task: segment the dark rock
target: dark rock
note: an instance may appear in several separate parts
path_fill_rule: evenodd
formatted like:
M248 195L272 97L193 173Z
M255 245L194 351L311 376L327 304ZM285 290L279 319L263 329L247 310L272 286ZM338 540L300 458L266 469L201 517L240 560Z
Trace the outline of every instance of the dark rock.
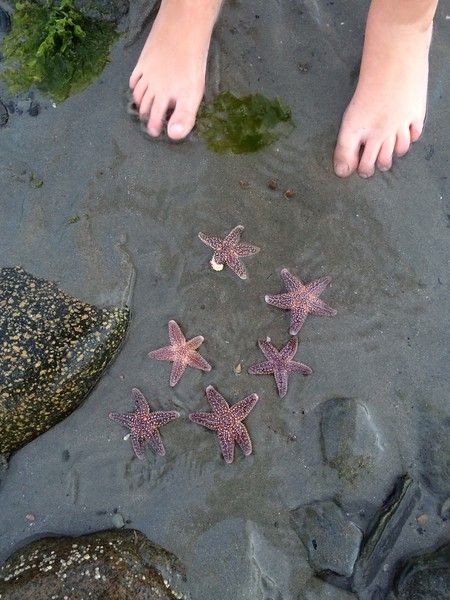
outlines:
M372 582L395 544L406 522L418 501L420 496L420 488L408 475L404 475L397 483L393 492L382 508L375 516L365 535L361 553L355 566L354 585L356 590L365 588Z
M325 501L301 506L291 512L291 519L294 527L307 550L311 566L318 575L326 578L328 574L332 574L344 577L351 577L354 565L357 558L362 538L362 532L355 524L348 520L339 506L334 501Z
M19 268L2 268L0 272L0 453L7 455L44 432L75 410L94 386L118 350L124 338L129 320L129 310L125 308L99 308L82 302L64 293L52 282L36 278Z
M450 596L450 543L441 547L434 552L417 556L410 559L401 565L396 575L394 582L394 590L395 598L399 600L449 600Z
M5 105L0 101L0 127L5 126L7 123L9 119L9 114L7 109Z
M40 105L36 102L32 102L28 111L28 114L33 117L35 117L39 114L40 110Z
M379 459L383 452L379 434L365 405L353 399L345 398L336 398L326 401L322 406L321 429L321 445L324 460L332 467L336 469L340 477L352 483L362 474L372 467Z
M46 538L33 542L13 554L0 568L0 599L5 600L46 600L56 598L118 600L133 598L137 600L172 600L186 598L180 591L184 578L183 568L175 556L151 542L141 533L135 530L109 530L78 537Z
M447 412L435 408L433 414L433 419L431 424L429 414L424 414L420 422L419 441L420 445L419 456L421 467L421 477L422 481L427 488L443 502L450 496L450 416Z
M0 35L5 34L9 32L11 28L11 22L9 13L0 6Z

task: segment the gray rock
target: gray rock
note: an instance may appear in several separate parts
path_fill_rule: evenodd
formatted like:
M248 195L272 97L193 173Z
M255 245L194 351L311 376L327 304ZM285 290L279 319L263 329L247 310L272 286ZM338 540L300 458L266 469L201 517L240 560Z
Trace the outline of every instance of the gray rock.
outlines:
M436 409L434 411L432 425L430 422L430 414L423 413L420 423L419 437L420 447L419 456L421 467L421 477L424 484L431 492L443 501L450 496L450 415L442 410Z
M9 118L9 114L7 109L5 105L0 100L0 127L5 126L8 122Z
M325 501L298 507L291 514L292 523L300 538L307 549L311 566L319 576L326 577L329 573L347 578L352 575L362 539L362 532L355 524L348 520L339 506L334 501Z
M395 544L406 522L420 498L420 488L409 475L404 475L397 483L395 489L382 508L375 516L365 536L365 540L355 568L354 581L354 586L356 590L364 589L372 582Z
M321 429L321 444L324 461L337 470L340 477L352 483L363 473L372 467L378 460L383 452L380 436L365 405L356 400L347 398L337 398L326 401L322 406Z
M47 600L51 598L101 598L105 600L118 600L132 597L138 600L173 600L187 598L180 590L184 587L184 569L175 556L151 542L137 530L110 530L78 537L46 538L33 542L13 554L0 568L0 599L5 600Z
M405 562L399 569L394 582L394 590L395 598L399 600L448 600L450 597L450 543L441 547L434 552L414 557Z

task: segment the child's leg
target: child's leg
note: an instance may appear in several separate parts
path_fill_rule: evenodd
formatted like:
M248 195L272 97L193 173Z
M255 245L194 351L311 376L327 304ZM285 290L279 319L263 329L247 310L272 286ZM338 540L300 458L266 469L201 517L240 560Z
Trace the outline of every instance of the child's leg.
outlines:
M206 65L210 41L214 24L219 12L222 0L162 0L161 6L137 64L130 78L130 87L133 93L133 98L142 119L148 121L148 132L153 136L158 136L161 132L163 120L169 107L174 109L168 125L168 135L173 139L182 139L190 132L194 125L197 111L204 93Z
M343 118L334 155L334 167L337 175L343 177L350 175L356 169L363 178L373 175L376 164L381 171L391 168L393 153L401 156L407 152L411 142L415 142L421 134L426 110L428 71L428 56L432 30L432 23L438 0L372 0L367 23L362 63L357 88Z

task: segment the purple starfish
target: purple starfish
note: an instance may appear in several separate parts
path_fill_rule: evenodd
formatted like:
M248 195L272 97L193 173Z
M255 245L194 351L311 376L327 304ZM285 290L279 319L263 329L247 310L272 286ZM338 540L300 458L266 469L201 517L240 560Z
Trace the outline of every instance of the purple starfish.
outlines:
M261 350L268 360L251 366L247 371L251 374L273 374L275 379L279 395L282 399L286 394L288 389L288 378L290 373L300 373L304 375L309 375L313 372L311 368L304 364L292 360L298 349L298 338L292 337L283 349L279 350L274 347L269 338L266 340L259 340L258 343Z
M287 310L291 310L290 335L297 335L304 323L308 314L323 316L327 315L332 316L336 315L337 311L329 306L319 299L320 295L329 284L332 278L324 277L309 283L304 284L296 277L291 274L286 268L281 271L281 275L288 292L277 295L265 295L265 301L270 305Z
M255 394L252 394L230 407L227 402L220 393L211 386L208 386L206 390L207 399L213 410L212 412L205 412L193 413L189 415L190 420L211 430L216 431L219 439L219 443L225 462L229 464L233 462L234 456L234 447L237 442L245 456L252 454L252 443L246 428L241 421L246 418L257 402L259 397Z
M247 271L239 257L244 257L253 255L259 252L260 248L250 244L240 242L241 233L244 229L243 225L238 225L224 238L213 237L200 232L198 236L200 240L213 249L214 253L210 263L213 269L220 272L225 264L242 279L247 279Z
M150 352L149 356L158 360L165 360L173 362L170 378L170 386L175 386L182 376L188 365L189 366L206 371L210 371L211 367L207 361L196 351L204 341L203 336L197 336L187 342L186 339L177 323L172 319L168 324L170 345Z
M158 411L152 412L147 401L141 391L137 388L133 388L132 393L136 406L136 410L132 413L121 414L117 413L110 413L109 418L131 430L131 442L134 452L139 459L143 459L145 444L148 442L155 453L162 456L165 455L165 449L158 431L158 428L181 416L177 411Z

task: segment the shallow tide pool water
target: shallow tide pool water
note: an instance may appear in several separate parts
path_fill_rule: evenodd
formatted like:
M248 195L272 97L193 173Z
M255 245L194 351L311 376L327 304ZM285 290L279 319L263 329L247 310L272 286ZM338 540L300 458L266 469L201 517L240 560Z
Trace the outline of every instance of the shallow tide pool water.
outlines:
M48 534L78 534L110 528L115 514L175 554L185 564L192 600L349 600L358 596L315 578L305 547L292 524L291 511L305 504L333 499L364 530L399 478L407 472L421 485L421 498L402 527L384 568L369 587L357 591L361 600L387 588L398 560L450 540L449 523L439 515L442 504L450 495L448 320L450 201L449 165L450 19L444 2L438 10L432 53L428 114L424 135L405 158L395 161L393 170L369 179L338 180L332 173L331 155L342 113L351 96L359 60L367 3L283 2L274 5L259 1L226 3L212 43L207 96L226 89L238 95L257 93L280 98L290 106L296 126L292 133L259 152L248 154L214 154L195 135L183 144L151 143L127 112L127 82L145 37L128 47L123 36L113 48L110 65L87 90L58 105L36 95L41 109L36 117L16 111L0 131L0 266L20 265L36 276L56 281L59 287L83 301L102 306L130 304L132 316L125 344L117 358L82 406L73 414L14 454L0 477L0 561L26 541ZM262 359L256 341L268 335L279 348L288 341L288 314L265 304L264 294L281 292L280 268L285 267L306 281L329 275L333 281L321 297L339 312L336 317L309 317L300 333L297 358L314 369L311 377L291 376L287 397L279 399L272 376L248 376L247 367ZM352 398L365 405L376 442L355 472L344 472L324 458L324 403L334 398ZM188 413L208 410L204 389L211 383L232 403L255 391L261 399L246 420L255 451L247 458L237 448L234 464L225 465L214 434L189 422ZM144 462L134 457L126 431L108 419L108 413L131 411L131 388L140 388L155 410L178 410L182 419L161 429L167 456L158 457L148 450ZM189 368L175 389L168 387L170 364L148 359L147 352L167 344L167 322L176 319L188 339L201 334L206 338L200 352L213 367L209 374ZM243 282L228 269L216 273L209 267L210 252L197 237L200 231L223 236L239 223L245 227L242 239L262 248L258 255L245 259L250 278ZM417 516L430 515L426 525L418 526Z

